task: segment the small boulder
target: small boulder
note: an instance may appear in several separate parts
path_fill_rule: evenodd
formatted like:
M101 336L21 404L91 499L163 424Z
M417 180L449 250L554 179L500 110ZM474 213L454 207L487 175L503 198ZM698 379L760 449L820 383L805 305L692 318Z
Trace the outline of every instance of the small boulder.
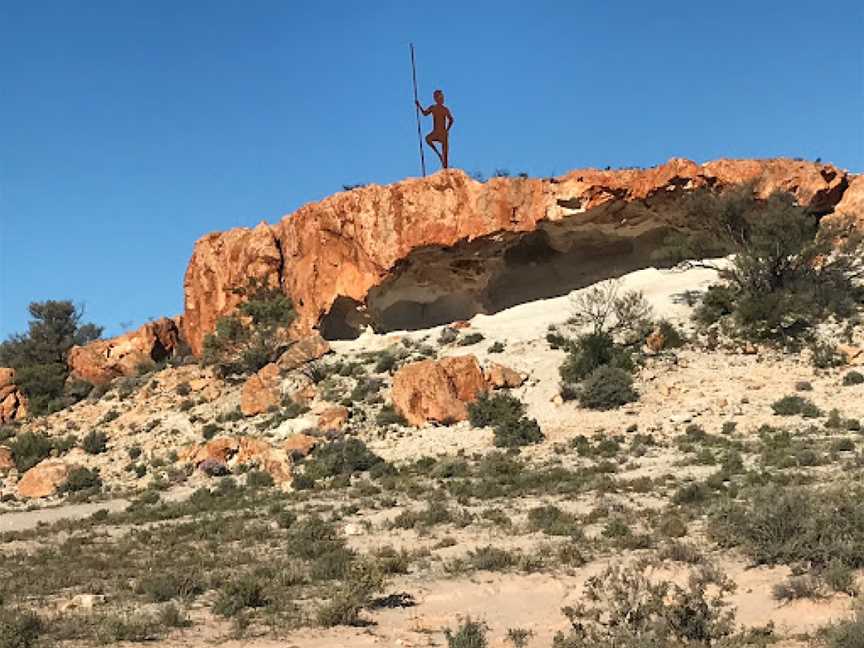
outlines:
M468 403L473 402L480 393L487 391L487 384L476 358L473 354L434 360L425 360L404 365L394 375L392 389L392 399L395 407L411 425L418 426L428 422L449 423L468 419Z
M0 424L9 423L27 418L28 401L25 395L18 387L15 383L15 371L11 368L0 368Z
M8 446L0 446L0 474L4 474L10 471L16 467L11 450Z
M525 378L516 371L509 367L495 362L491 362L486 365L484 372L485 379L489 386L494 389L505 388L513 388L521 386L524 382Z
M339 405L329 407L321 412L318 417L318 428L323 431L340 430L343 428L349 417L349 411L346 407Z
M308 456L311 452L319 443L320 439L307 434L299 433L288 437L282 445L282 449L294 458L300 458Z
M279 405L281 399L280 388L280 375L279 368L275 363L270 363L246 380L242 389L240 406L242 413L246 416L253 416L264 412Z
M24 473L17 486L19 496L29 498L42 498L56 494L60 487L67 481L71 468L63 460L50 458L44 460Z
M323 339L320 335L314 334L299 339L293 342L289 348L278 358L277 363L282 370L287 373L296 369L313 360L320 358L330 351L330 347L327 341Z

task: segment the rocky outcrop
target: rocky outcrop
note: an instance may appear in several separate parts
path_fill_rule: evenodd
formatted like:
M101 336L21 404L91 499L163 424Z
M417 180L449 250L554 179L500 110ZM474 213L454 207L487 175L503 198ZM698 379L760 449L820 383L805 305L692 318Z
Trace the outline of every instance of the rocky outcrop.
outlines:
M278 365L283 372L290 372L314 360L321 358L330 351L330 347L326 340L316 333L299 339L292 343L282 354L277 361Z
M411 425L419 426L427 422L451 423L468 419L468 404L474 401L480 393L487 390L487 384L476 358L472 355L433 360L425 360L404 365L394 374L391 395L394 406Z
M0 368L0 424L4 424L22 420L27 417L28 409L28 401L25 394L19 389L15 383L15 371L11 368Z
M290 482L293 472L293 460L291 452L283 448L273 446L266 440L252 437L243 436L239 437L219 437L208 442L187 447L179 455L178 461L191 464L197 467L206 462L219 463L229 467L237 465L254 465L269 473L277 484L284 484Z
M242 388L240 405L241 411L245 416L253 416L267 411L278 406L281 402L280 375L278 365L270 363L247 379Z
M163 318L144 325L137 330L108 340L97 340L86 345L73 347L70 351L67 360L72 378L82 380L95 384L105 384L118 377L136 375L143 364L165 360L173 355L180 342L180 318Z
M692 224L682 206L682 195L701 189L717 190L749 182L761 198L776 190L792 191L801 203L828 214L844 196L851 176L831 165L789 160L720 160L703 164L675 159L652 169L579 170L551 179L496 178L481 184L458 170L443 171L424 179L410 179L388 186L372 185L336 194L318 203L305 205L276 224L207 235L197 242L185 277L183 330L194 352L200 354L204 335L212 330L219 316L230 313L240 301L235 291L253 277L268 280L293 298L298 315L295 327L297 335L319 328L326 339L354 337L367 324L380 331L426 327L492 312L529 300L553 296L652 264L651 254L670 229L687 230Z
M19 496L27 498L43 498L56 494L61 486L67 481L71 468L66 462L60 459L53 459L49 458L42 461L25 472L18 483L17 488Z

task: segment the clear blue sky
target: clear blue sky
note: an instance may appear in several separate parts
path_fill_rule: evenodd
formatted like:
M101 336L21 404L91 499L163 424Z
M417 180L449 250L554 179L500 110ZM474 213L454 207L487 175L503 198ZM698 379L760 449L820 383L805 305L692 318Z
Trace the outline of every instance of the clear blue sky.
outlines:
M456 119L452 137L451 165L489 175L497 168L546 176L582 166L654 165L676 155L691 158L793 156L822 159L856 171L864 170L864 13L860 0L682 2L408 2L93 0L87 2L0 0L0 337L25 329L29 301L68 298L86 304L87 316L113 334L157 316L181 313L183 274L195 240L206 232L271 220L355 182L388 183L419 172L407 42L417 43L421 95L430 103L433 87L442 87Z

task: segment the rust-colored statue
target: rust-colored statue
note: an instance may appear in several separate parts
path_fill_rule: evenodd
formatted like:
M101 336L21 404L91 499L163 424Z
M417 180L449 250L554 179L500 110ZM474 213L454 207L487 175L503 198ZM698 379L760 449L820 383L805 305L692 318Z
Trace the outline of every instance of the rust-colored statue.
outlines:
M444 104L444 93L440 90L435 90L433 96L435 103L425 110L420 103L415 100L417 107L425 117L432 113L433 119L433 130L427 135L425 139L427 143L433 150L439 158L444 169L448 168L448 163L449 145L448 138L450 129L454 123L454 119L450 111ZM442 145L440 153L434 144L434 142L438 142Z

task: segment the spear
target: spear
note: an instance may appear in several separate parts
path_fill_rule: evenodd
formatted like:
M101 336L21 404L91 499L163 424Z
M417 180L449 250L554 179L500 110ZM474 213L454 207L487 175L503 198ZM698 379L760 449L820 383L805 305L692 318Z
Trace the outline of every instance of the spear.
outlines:
M416 118L418 139L420 154L421 166L423 177L426 176L424 151L423 151L421 130L420 121L420 114L418 104L418 96L417 83L414 48L413 43L409 44L410 49L412 72L414 97L415 101L415 114Z

